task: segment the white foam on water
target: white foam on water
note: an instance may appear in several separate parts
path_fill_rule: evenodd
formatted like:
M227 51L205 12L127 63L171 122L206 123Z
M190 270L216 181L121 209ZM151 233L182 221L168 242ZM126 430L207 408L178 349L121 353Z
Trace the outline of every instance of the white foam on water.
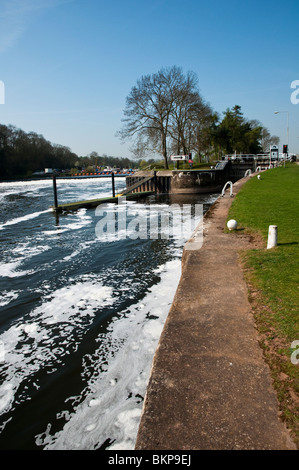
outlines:
M0 374L2 369L3 381L0 390L0 414L8 411L12 407L18 390L23 381L28 379L39 370L51 366L55 367L62 362L65 355L76 349L77 345L74 333L83 335L86 328L92 321L96 311L114 302L112 288L102 285L94 276L83 276L80 280L43 296L42 303L28 314L26 320L24 317L0 335L0 339L4 354L4 362L0 364ZM17 397L20 402L31 397Z
M42 232L42 235L51 236L56 236L59 234L73 230L78 230L92 223L92 218L87 212L87 208L80 208L77 212L70 214L66 217L61 217L59 221L60 225L56 226L53 230L46 230Z
M19 194L30 191L29 193L38 192L42 189L50 187L53 185L52 180L31 180L29 181L5 182L0 182L0 198L8 195Z
M19 259L19 260L11 262L4 263L0 263L0 277L7 277L11 278L24 276L29 274L33 272L32 270L17 270L21 264L23 260L24 259Z
M58 199L58 203L87 200L112 196L112 186L111 177L98 178L79 178L77 179L57 178L56 182ZM53 186L52 178L43 180L0 183L0 201L5 199L5 196L22 194L26 193L32 197L39 197L41 189L46 189L47 191L51 191ZM126 177L117 177L115 180L115 189L116 193L120 192L126 185Z
M0 293L0 307L2 307L8 305L9 303L17 298L19 294L19 291L14 290L10 291L6 291L6 290Z
M35 187L39 188L38 189L42 188L46 186L51 186L53 181L46 179L42 180L30 180L11 182L1 182L0 185L0 189L8 189L15 190L15 192L19 192L22 188L23 189L27 190L28 188L31 189Z
M160 269L161 275L161 282L153 286L142 300L131 307L112 321L107 333L99 336L99 348L93 355L86 357L87 369L85 373L90 375L87 387L82 393L81 397L71 397L75 404L81 401L79 405L74 405L74 412L68 415L68 420L61 431L51 436L51 423L49 423L44 433L36 436L36 443L46 449L66 450L77 449L90 450L98 448L107 440L114 441L110 449L134 449L135 442L142 409L142 398L145 394L150 372L151 363L168 313L179 281L181 264L179 258L168 262ZM67 412L62 412L60 416L66 416Z
M183 208L178 205L170 206L166 204L154 204L148 205L140 204L134 201L126 201L126 204L106 204L97 208L95 214L99 219L96 224L95 231L96 237L103 242L112 242L128 238L133 239L141 238L142 239L173 239L178 240L178 243L181 247L182 239L188 239L201 219L201 214L194 217L191 213L191 205L187 205ZM127 226L119 229L116 221L121 221L121 224Z
M11 405L12 401L13 403L14 395L13 384L11 383L5 383L0 385L0 412L2 409L4 410L8 409Z
M111 177L107 177L103 178L99 177L97 178L89 178L67 179L57 179L57 184L58 200L59 202L59 186L62 186L63 194L63 202L61 199L61 203L64 202L64 203L78 201L88 200L107 197L112 197L112 186ZM116 177L115 180L115 189L116 193L125 187L125 183L126 181L125 177ZM65 186L67 186L67 192L65 187Z
M55 429L61 424L61 432L51 433L51 422L46 428L44 433L36 437L37 444L48 449L97 449L108 439L114 441L110 449L133 449L142 409L142 398L146 391L152 359L179 280L180 272L180 259L175 259L157 268L153 273L161 276L161 282L151 288L145 297L114 318L107 333L99 334L97 351L83 359L82 373L87 385L80 395L68 399L73 411L66 410L58 411ZM40 305L16 321L0 337L0 345L4 344L3 356L5 360L0 366L2 383L0 387L0 414L13 409L18 403L31 398L24 385L30 384L35 374L42 369L49 374L63 363L64 357L76 350L94 317L95 313L117 301L116 293L109 287L98 281L98 276L89 274L75 279L67 279L64 287L51 292L50 282L45 280L41 286L34 290L43 296ZM50 248L47 243L47 236L54 236L65 231L80 229L94 221L85 208L77 212L59 218L60 225L57 229L41 231L34 236L35 243L38 238L38 246L31 247L27 241L11 250L11 254L5 253L8 263L0 264L0 276L6 271L8 278L30 273L21 269L22 261ZM60 192L71 201L89 199L111 195L111 181L85 180L57 180L58 198L60 197L59 187L64 189ZM49 188L44 192L51 196L52 181L23 182L18 186L7 186L7 191L40 193L41 188ZM87 242L79 240L72 254L59 261L67 261L78 254L90 244L99 241L95 239ZM127 298L134 299L136 293L128 281L124 280L122 285L117 286L117 292L124 291ZM173 257L180 257L184 241L179 238L173 242L170 249ZM138 210L135 215L143 215L149 208L142 204L136 205L135 201L127 201L127 205ZM10 291L5 287L0 303L16 299L17 291ZM26 216L11 220L9 225L20 224L30 219ZM49 210L34 213L36 217ZM121 273L116 272L117 280L121 279ZM64 427L60 419L67 419ZM157 205L158 212L162 205ZM37 379L34 386L39 386Z
M0 230L2 230L6 228L8 226L18 224L23 222L27 222L27 221L35 218L40 216L41 215L51 211L51 209L46 209L48 210L34 212L21 217L16 218L8 221L3 224L0 225Z
M9 257L7 260L0 263L0 277L7 277L12 278L24 276L32 273L36 270L20 270L19 268L21 264L25 261L52 248L48 245L42 245L32 246L31 242L23 242L9 252ZM12 260L12 256L17 255L19 258Z
M17 246L11 250L11 253L19 255L22 255L22 259L27 259L42 253L52 248L48 245L40 245L32 246L32 240L28 241L22 242Z
M68 261L84 252L84 251L88 249L93 245L99 242L98 241L97 239L96 239L85 242L81 242L78 246L78 248L74 250L71 254L64 257L59 260L60 262L64 262Z

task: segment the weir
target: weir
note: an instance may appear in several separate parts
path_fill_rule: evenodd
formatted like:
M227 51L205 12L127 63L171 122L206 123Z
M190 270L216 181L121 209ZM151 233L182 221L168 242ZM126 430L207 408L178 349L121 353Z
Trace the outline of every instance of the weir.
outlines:
M200 170L174 170L152 171L139 171L132 176L127 176L126 179L127 190L131 189L132 194L144 191L154 191L158 193L187 194L194 194L220 192L227 180L231 179L235 181L240 178L238 173L232 171L232 164L229 162L218 162L215 168ZM250 169L247 164L245 171L241 168L242 173L241 177L243 177L246 170ZM145 182L140 182L143 177ZM135 189L135 184L139 182Z
M218 162L215 167L209 169L197 170L179 170L145 171L139 171L134 174L126 177L127 188L133 193L151 190L157 193L188 194L197 194L204 193L221 192L224 185L228 180L234 183L242 178L246 175L254 173L259 168L266 169L278 164L278 162L272 162L268 154L258 155L249 155L240 155L226 156L223 160ZM134 185L139 181L140 183L134 189ZM142 184L141 178L145 178Z
M60 212L67 211L77 210L81 208L92 208L96 207L100 204L118 202L118 196L111 197L101 198L89 200L73 202L67 203L57 204L57 206L51 206L51 209L56 212ZM137 194L135 193L126 195L126 199L135 199L139 197L146 197L154 193L153 191L144 191Z
M154 170L138 171L133 174L126 175L126 188L120 194L115 194L114 183L114 174L110 175L112 178L112 197L62 204L58 204L57 197L56 180L53 175L54 195L54 205L52 209L57 212L94 207L102 203L111 202L117 202L118 196L126 196L131 198L145 196L155 193L160 194L197 194L221 192L224 186L227 181L234 183L242 178L246 175L255 172L262 164L264 168L270 167L271 161L267 156L242 155L240 156L228 156L209 169L197 170L166 170L156 171Z

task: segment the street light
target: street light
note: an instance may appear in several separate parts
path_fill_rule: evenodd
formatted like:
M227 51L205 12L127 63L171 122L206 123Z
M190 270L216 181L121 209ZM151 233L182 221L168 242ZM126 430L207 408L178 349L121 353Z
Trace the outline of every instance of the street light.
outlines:
M287 111L275 111L274 114L285 113L287 113L287 144L289 150L289 112ZM285 156L284 158L284 168L285 166Z

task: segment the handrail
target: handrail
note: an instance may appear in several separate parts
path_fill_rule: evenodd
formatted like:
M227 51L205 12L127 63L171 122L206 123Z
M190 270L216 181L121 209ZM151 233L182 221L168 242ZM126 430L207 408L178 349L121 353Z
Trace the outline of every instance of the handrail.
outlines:
M132 185L128 187L119 194L118 193L118 197L121 196L127 195L128 194L135 189L136 189L143 184L155 178L155 175L150 175L152 176L142 178L138 181Z
M230 185L230 197L233 197L232 188L233 190L233 183L230 181L228 181L224 186L222 190L221 198L222 196L223 198L227 185Z

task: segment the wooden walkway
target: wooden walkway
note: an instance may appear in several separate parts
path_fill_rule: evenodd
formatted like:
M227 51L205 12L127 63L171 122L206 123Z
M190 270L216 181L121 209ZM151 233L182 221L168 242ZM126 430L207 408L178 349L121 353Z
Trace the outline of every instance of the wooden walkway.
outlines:
M117 203L119 197L124 195L123 193L113 197L109 197L89 200L81 201L66 203L58 204L57 207L51 205L51 209L56 212L70 211L77 210L81 208L91 208L96 207L100 204L107 203ZM148 196L155 193L152 191L144 191L146 192L141 192L130 194L126 194L126 199L134 199Z
M127 195L132 191L136 189L147 182L155 178L155 175L151 175L151 176L140 179L139 181L132 185L127 188L123 191L121 193L119 196L122 196Z

